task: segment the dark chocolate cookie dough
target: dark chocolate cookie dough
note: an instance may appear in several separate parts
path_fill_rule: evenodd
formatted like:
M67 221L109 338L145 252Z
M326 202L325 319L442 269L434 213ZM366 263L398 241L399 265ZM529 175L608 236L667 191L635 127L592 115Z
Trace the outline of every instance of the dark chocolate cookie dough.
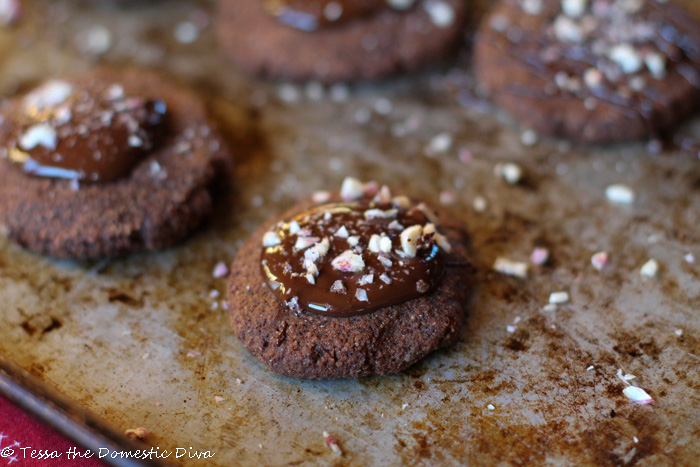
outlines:
M134 69L99 69L63 79L50 80L25 96L2 103L0 129L0 219L7 235L22 246L39 253L61 258L81 259L120 256L134 251L165 248L181 240L195 229L210 212L212 205L212 190L216 177L227 173L231 166L230 156L207 117L204 105L192 92L153 73Z
M377 78L418 68L423 65L444 59L449 56L460 42L468 3L464 0L365 0L359 1L337 0L221 0L219 4L218 32L222 49L235 63L252 73L267 77L289 80L314 80L326 83Z
M370 204L368 200L386 195L389 191L385 189L377 194L366 192L364 198L347 203L334 199L320 206L309 201L266 223L244 243L233 263L228 292L233 330L251 353L273 371L289 376L310 379L353 378L373 374L387 375L402 371L435 350L455 343L459 337L471 284L472 270L467 257L467 236L464 227L443 212L435 212L424 204L401 197Z
M480 82L496 102L520 120L523 125L543 133L589 143L604 143L638 139L651 136L678 123L696 108L700 99L700 25L685 11L671 1L637 0L501 0L482 24L475 47L475 65Z

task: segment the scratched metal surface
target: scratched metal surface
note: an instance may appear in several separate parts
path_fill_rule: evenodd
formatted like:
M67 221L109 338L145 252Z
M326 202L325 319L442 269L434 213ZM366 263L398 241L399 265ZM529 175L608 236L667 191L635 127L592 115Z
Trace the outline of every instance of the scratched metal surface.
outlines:
M213 220L179 248L110 262L78 263L41 258L0 241L0 352L123 430L143 425L152 432L147 442L163 449L182 447L216 452L209 461L180 459L185 465L479 465L695 465L700 455L700 265L683 261L688 252L700 259L700 167L696 156L673 148L654 156L640 143L605 149L580 148L547 139L525 148L511 119L467 95L470 78L457 65L444 74L435 71L382 84L352 87L348 101L314 100L315 90L300 89L299 103L280 101L277 86L248 80L230 68L217 49L212 27L205 28L195 44L181 44L172 37L175 25L197 11L211 9L211 2L137 2L123 9L98 2L75 3L32 1L19 27L0 30L0 91L7 96L47 75L82 69L95 62L148 64L180 78L207 97L239 160L231 194L224 195ZM240 241L262 221L316 190L334 187L348 174L390 182L433 200L444 190L456 195L451 209L470 226L478 281L461 344L435 354L401 375L355 381L306 382L276 376L255 362L229 331L226 312L212 307L211 290L225 291L225 280L211 278L215 263L232 259ZM551 264L534 268L526 281L502 276L489 270L497 255L526 260L535 245L551 249ZM76 35L97 23L112 32L111 50L96 58L79 50ZM635 406L622 395L623 384L615 375L618 367L638 377L634 380L657 400L650 406ZM512 188L492 174L495 163L517 161L526 172L525 182ZM603 193L611 182L632 185L638 197L632 206L611 205ZM456 141L448 152L427 158L424 147L439 132L450 132ZM568 290L572 300L553 313L542 311L551 291ZM658 278L641 278L638 268L652 256L662 264ZM600 273L590 266L592 253L609 250L612 264ZM323 444L323 429L337 437L345 454L339 459ZM700 118L680 129L687 136L700 136ZM478 195L487 199L488 209L480 214L471 206ZM459 148L469 148L474 158L466 163L458 159ZM457 103L457 94L473 104L470 109ZM505 330L520 316L514 334Z

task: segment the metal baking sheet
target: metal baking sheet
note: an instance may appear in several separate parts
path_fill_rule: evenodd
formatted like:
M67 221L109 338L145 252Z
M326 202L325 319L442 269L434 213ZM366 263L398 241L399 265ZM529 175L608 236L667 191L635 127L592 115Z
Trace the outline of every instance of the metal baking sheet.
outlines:
M643 142L606 148L583 147L543 138L528 147L513 120L474 96L466 52L450 67L380 83L331 88L256 82L236 72L218 51L211 21L212 2L55 2L40 0L28 2L20 25L0 30L0 90L6 97L48 76L85 69L96 63L144 65L157 68L200 91L226 134L238 164L229 194L222 196L212 220L181 246L159 253L140 254L121 260L84 263L46 259L0 240L0 353L120 430L142 426L149 430L148 443L161 449L216 453L210 459L173 458L187 466L274 465L694 465L700 455L700 233L700 167L697 153L672 148L653 154ZM470 227L478 276L461 344L433 355L401 375L344 381L310 382L281 377L264 369L231 334L222 304L226 282L211 275L217 261L231 262L241 240L265 219L317 190L335 188L346 174L390 183L417 195L443 202ZM546 266L532 266L527 280L507 277L491 271L498 256L525 261L536 246L549 248L551 259ZM619 368L656 400L642 407L625 399ZM632 205L615 205L605 198L605 188L617 182L629 185L637 195ZM492 173L498 162L515 162L525 170L522 182L512 187ZM568 291L571 300L553 312L543 311L551 292ZM444 153L430 154L430 140L445 132L453 142ZM590 256L601 249L610 253L610 264L600 273L591 266ZM657 278L642 278L639 267L652 257L661 264ZM678 130L689 141L700 138L700 118ZM200 25L195 42L183 43L182 21ZM325 446L322 431L332 433L343 450L341 458ZM485 212L473 208L478 196L486 201ZM687 2L699 18L700 4Z

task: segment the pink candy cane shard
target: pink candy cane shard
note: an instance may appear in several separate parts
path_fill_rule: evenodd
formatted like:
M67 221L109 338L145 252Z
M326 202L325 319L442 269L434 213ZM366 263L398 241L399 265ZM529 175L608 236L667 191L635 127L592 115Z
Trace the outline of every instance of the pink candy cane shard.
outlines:
M628 386L623 390L623 394L631 401L640 405L647 405L653 403L654 401L653 399L647 392L640 388L635 386Z

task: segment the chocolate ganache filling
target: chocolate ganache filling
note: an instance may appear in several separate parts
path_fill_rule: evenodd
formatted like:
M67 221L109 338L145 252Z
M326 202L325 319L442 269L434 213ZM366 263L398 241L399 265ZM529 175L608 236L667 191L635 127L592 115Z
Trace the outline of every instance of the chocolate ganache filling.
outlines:
M378 188L375 183L365 184L349 177L344 181L339 198L316 206L290 219L278 223L275 228L264 235L262 240L261 269L271 291L293 311L305 310L317 314L340 317L360 315L404 302L428 293L438 286L444 273L448 253L451 248L446 238L437 231L436 215L422 203L417 203L404 196L393 196L387 187Z
M77 180L83 182L109 182L127 175L158 143L164 132L167 105L163 101L125 95L122 85L112 84L96 86L87 89L66 81L49 81L27 95L6 115L2 134L4 150L2 155L22 168L25 173L34 176Z
M390 8L398 10L406 10L413 6L416 0L263 0L265 9L281 23L302 30L311 31L331 25L341 24L356 19L376 14Z

